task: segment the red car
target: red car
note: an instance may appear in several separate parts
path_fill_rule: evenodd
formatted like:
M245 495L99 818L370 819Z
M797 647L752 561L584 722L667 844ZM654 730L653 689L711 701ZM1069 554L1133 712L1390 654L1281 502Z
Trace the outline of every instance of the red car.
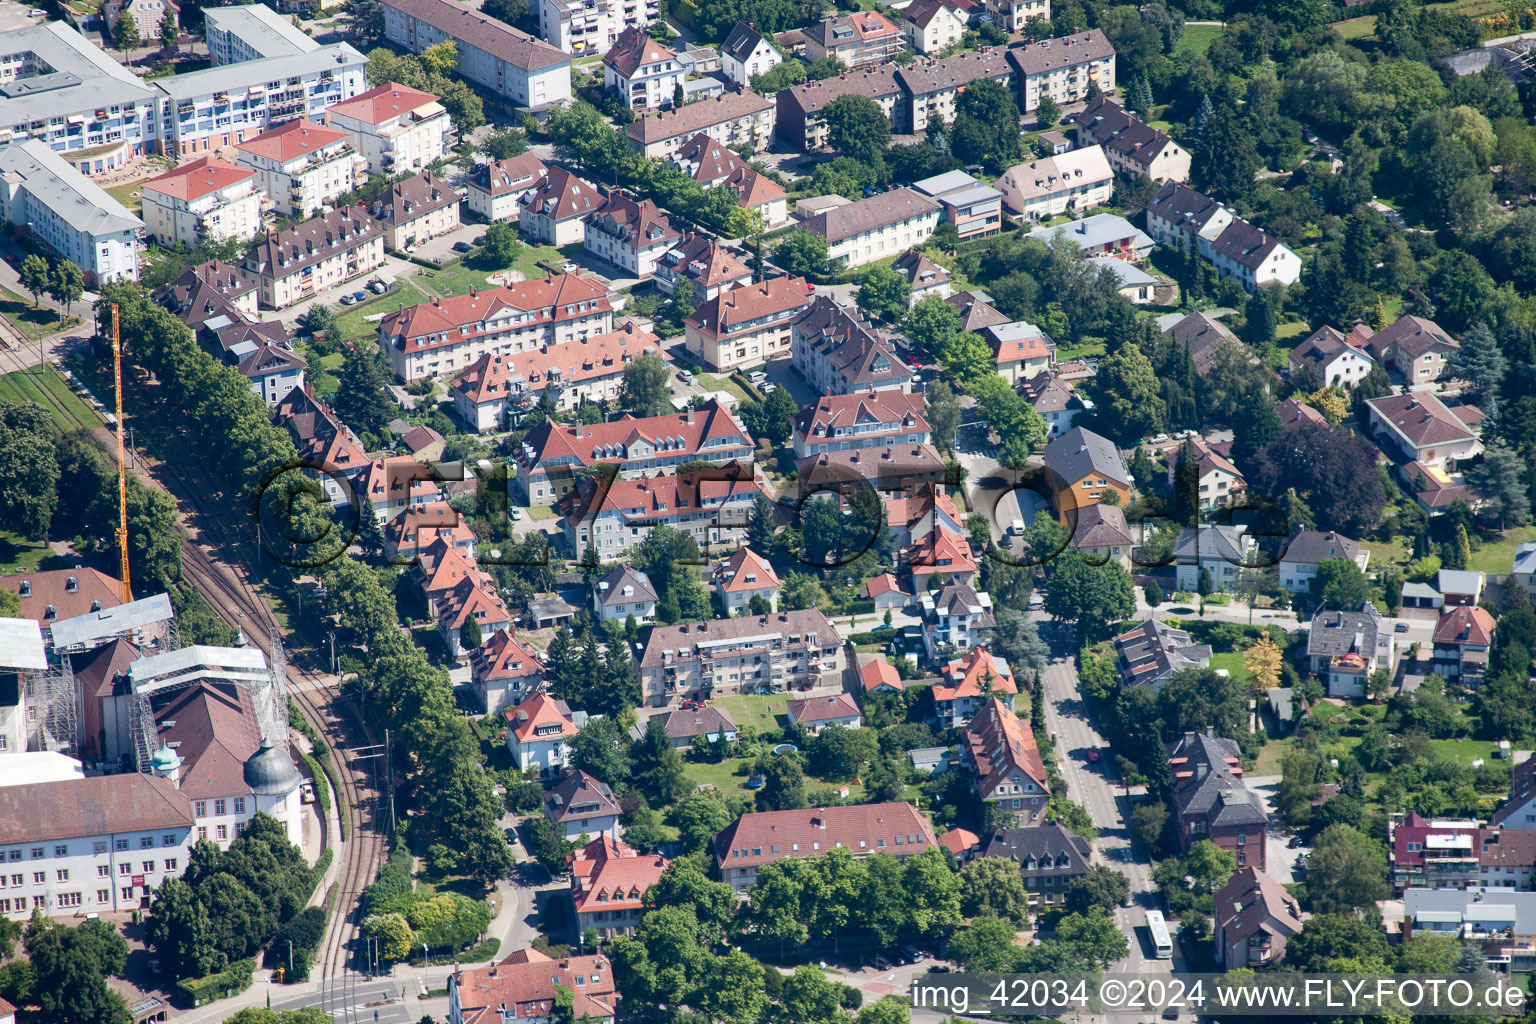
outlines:
M1100 759L1100 754L1098 750L1094 749L1088 751L1087 760L1091 763L1098 763Z

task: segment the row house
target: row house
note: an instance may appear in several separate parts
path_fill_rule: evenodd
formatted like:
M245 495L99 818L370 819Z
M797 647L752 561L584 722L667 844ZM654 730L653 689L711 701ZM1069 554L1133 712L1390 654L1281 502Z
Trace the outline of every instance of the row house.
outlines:
M1011 708L1013 698L1019 692L1017 683L1007 663L983 647L973 647L943 666L931 691L937 724L944 729L964 728L992 699L1003 698L1006 705Z
M657 627L648 638L640 664L643 699L647 707L673 707L685 699L706 700L720 696L782 692L841 680L846 667L846 656L840 635L831 622L816 608Z
M593 583L593 610L599 621L624 623L631 619L638 623L654 622L658 597L648 576L626 564L619 564Z
M260 239L245 257L244 269L258 278L261 305L271 309L282 309L379 268L384 262L384 229L360 208L347 207L333 210Z
M1048 775L1032 729L1027 722L1021 721L1010 707L1011 699L987 698L973 719L962 729L960 746L964 763L975 776L977 792L983 802L997 807L1004 812L1003 819L1027 826L1040 824L1050 798Z
M1181 671L1208 667L1213 652L1209 645L1196 643L1188 632L1154 619L1149 619L1113 638L1117 676L1121 690L1149 687L1154 694L1170 676Z
M659 260L682 236L652 199L637 200L619 189L609 193L602 206L586 218L583 244L584 250L621 268L626 275L642 280L651 277Z
M673 245L657 262L653 275L659 291L669 296L674 295L680 282L686 279L697 302L715 298L719 293L751 284L752 272L722 245L705 236L689 232Z
M379 323L379 341L397 378L403 381L445 376L465 368L487 353L508 356L545 346L559 346L613 330L612 311L606 288L595 279L572 274L561 274L424 302L388 315Z
M1451 356L1459 349L1459 343L1431 320L1406 314L1390 325L1371 335L1366 344L1367 353L1384 367L1400 374L1408 386L1419 385L1440 380L1445 376Z
M1074 126L1078 149L1099 148L1115 172L1134 178L1144 175L1157 182L1185 182L1190 174L1191 154L1176 143L1164 132L1150 126L1109 98L1101 95L1080 111L1063 119Z
M783 58L769 37L751 25L738 21L719 48L721 71L729 81L742 88L748 88L754 78L771 70L782 62Z
M357 187L366 176L366 162L359 154L348 132L300 118L286 123L236 145L236 163L256 173L258 186L279 214L290 218L305 219Z
M75 263L83 272L87 288L119 280L138 281L145 223L38 139L27 139L0 147L0 221L25 227L25 237L44 251Z
M1096 145L1055 156L1046 157L1011 167L994 182L1010 212L1027 219L1038 221L1096 208L1109 202L1113 189L1114 173L1102 147Z
M903 47L903 31L894 23L878 11L857 11L853 13L820 21L803 29L807 62L814 62L833 57L849 69L888 64Z
M800 411L793 424L792 435L795 457L800 458L825 452L906 443L930 443L931 435L924 414L925 405L922 397L901 392L878 392L862 394L825 396Z
M908 802L893 802L839 807L745 813L714 838L713 850L721 878L742 894L753 886L759 869L787 858L810 858L839 847L847 849L858 859L879 854L899 858L921 854L938 846L931 821Z
M787 193L782 185L753 168L723 144L701 132L683 145L670 159L706 190L725 186L738 194L738 205L759 215L764 227L771 229L788 223Z
M549 169L542 160L530 152L506 160L492 161L479 165L466 181L466 195L468 208L489 223L516 221L519 217L521 199L549 174Z
M826 240L828 251L828 264L836 268L849 269L896 255L914 246L923 244L937 228L943 209L938 202L910 188L898 188L817 214L802 224L802 231Z
M1388 842L1393 888L1399 891L1417 887L1433 889L1528 889L1536 872L1536 832L1509 827L1483 826L1475 821L1429 820L1412 811L1404 817L1390 821Z
M1025 378L1020 385L1020 393L1045 423L1047 440L1057 437L1072 429L1077 419L1087 415L1088 407L1077 393L1073 383L1054 370L1047 370Z
M854 308L839 303L829 296L819 295L791 326L791 351L793 366L814 392L829 395L899 391L910 392L916 379L916 371L901 359L892 345L879 336Z
M397 252L410 249L419 244L457 229L460 225L460 195L442 179L428 169L394 184L386 195L374 204L371 214L384 231L386 248Z
M454 140L450 115L435 94L389 81L326 110L326 126L346 133L371 174L389 177L430 167L451 153Z
M1444 936L1477 953L1488 968L1503 971L1531 972L1536 969L1536 893L1478 888L1460 890L1411 887L1403 893L1404 939L1424 934Z
M456 74L512 106L538 111L572 100L569 52L547 44L457 0L384 0L384 38L414 54L451 39L455 42L457 54ZM622 0L629 6L650 4L654 0ZM597 51L607 50L611 36ZM583 0L570 0L579 6Z
M624 29L604 56L602 62L605 91L617 96L622 104L632 110L659 109L674 106L674 95L682 88L687 72L675 53L650 37L643 28L631 26Z
M1038 823L1027 827L1001 828L991 832L977 856L1010 860L1016 864L1028 895L1028 905L1032 908L1049 909L1064 903L1069 886L1090 871L1092 849L1087 840L1076 835L1060 824Z
M1087 32L1042 40L1011 48L1007 51L1009 63L1012 67L1014 89L1020 100L1019 109L1026 114L1036 110L1043 98L1049 97L1061 108L1086 100L1093 88L1103 95L1113 94L1116 84L1116 53L1101 30L1094 29Z
M562 167L557 165L547 168L547 173L517 199L519 232L536 243L560 247L584 242L587 219L601 208L603 199L594 186Z
M1314 614L1308 634L1307 654L1310 670L1325 682L1330 696L1351 699L1367 697L1370 677L1380 668L1392 670L1395 651L1394 636L1373 604L1365 601L1359 609L1347 610L1320 609Z
M781 583L769 562L750 548L743 546L714 566L713 578L716 592L726 615L733 616L750 613L753 599L761 598L772 612L778 612L778 600Z
M743 146L756 153L768 149L775 127L775 103L745 88L671 110L648 114L624 127L630 146L642 156L653 159L668 159L701 132L727 148Z
M924 593L919 601L925 653L930 661L939 662L955 652L964 652L981 641L984 632L996 626L990 595L984 592L978 592L966 583L950 583L936 591Z
M617 559L641 545L655 527L665 526L691 537L706 554L711 550L735 546L743 542L753 503L762 490L752 467L733 463L722 466L718 473L703 471L616 480L606 484L595 476L578 485L562 502L563 530L569 550L580 554L592 548L604 562Z
M923 487L942 483L946 477L946 464L933 446L928 444L905 445L826 452L795 461L799 497L823 496L829 498L835 494L846 505L858 491L872 490L881 498L919 493Z
M205 241L231 240L244 243L261 231L262 192L256 171L229 163L214 156L205 156L181 165L142 184L142 213L147 235L166 247L182 245L191 250Z
M965 172L956 170L948 172L912 183L912 189L938 202L942 210L943 220L955 228L961 241L996 233L1001 229L1002 192L978 181Z
M792 325L810 308L812 287L801 277L783 276L718 292L700 305L685 320L685 347L688 353L713 372L724 372L759 364L790 352L792 345Z
M607 423L560 426L547 419L529 431L513 456L518 472L508 480L509 496L519 505L551 505L572 491L583 470L602 464L615 466L621 479L633 480L643 476L671 472L687 462L707 461L723 468L734 461L750 465L756 448L750 436L730 412L714 398L697 410L644 418L629 416Z
M1327 325L1320 328L1289 353L1288 364L1293 374L1314 373L1322 387L1336 387L1348 390L1370 373L1377 365L1368 348L1368 342L1374 332L1363 324L1358 324L1346 335Z
M1267 818L1261 800L1248 789L1242 776L1241 753L1236 741L1207 733L1187 733L1170 745L1168 753L1177 840L1180 854L1186 856L1197 842L1208 840L1235 856L1238 869L1249 866L1265 869Z
M570 862L570 893L576 915L578 934L594 933L603 940L633 933L646 910L643 900L646 891L660 880L669 863L666 858L655 854L645 854L604 835L573 853Z
M1300 279L1301 261L1294 251L1213 200L1173 180L1165 182L1146 207L1148 228L1155 240L1183 248L1193 248L1224 277L1235 277L1247 290L1275 283L1289 285Z

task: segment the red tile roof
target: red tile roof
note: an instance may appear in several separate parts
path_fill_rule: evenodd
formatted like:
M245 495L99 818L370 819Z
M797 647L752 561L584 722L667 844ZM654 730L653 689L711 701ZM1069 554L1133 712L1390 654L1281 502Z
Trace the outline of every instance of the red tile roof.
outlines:
M440 101L437 95L397 83L391 82L373 88L351 99L328 108L329 112L336 113L371 125L381 125L404 114L408 114L430 104L436 104Z
M894 391L884 391L819 397L813 404L802 409L795 419L794 432L797 440L806 445L835 440L840 429L852 434L854 429L874 424L883 425L887 429L880 431L860 431L857 436L863 448L871 445L867 439L881 437L888 433L928 433L931 428L924 417L925 405L923 396Z
M805 278L784 276L753 284L743 285L718 294L701 305L684 322L712 338L721 338L731 333L742 325L761 320L768 322L789 319L808 308L812 302Z
M486 193L494 197L525 190L548 174L548 168L540 158L530 152L502 161L492 161L478 166L466 183L469 188Z
M567 494L561 506L572 529L604 511L616 511L627 521L643 524L681 512L687 516L721 504L741 495L763 490L753 468L732 462L721 468L721 473L658 474L652 477L631 480L617 479L605 487L595 476Z
M361 495L371 503L407 499L407 492L410 499L425 502L438 496L440 492L438 485L430 477L432 468L407 455L401 455L371 461L358 479L357 486Z
M515 963L508 960L494 966L460 971L451 976L466 1024L486 1024L504 1019L499 1008L505 1007L506 1015L517 1020L551 1018L556 1016L557 989L573 994L571 1011L577 1021L587 1017L599 1020L615 1017L618 999L612 970L606 956L592 955L551 960L545 957Z
M950 575L976 572L977 568L968 539L937 523L924 537L905 550L904 556L913 575L945 574Z
M792 699L787 702L787 713L790 722L814 724L861 716L861 711L851 695L841 692L833 695L800 699Z
M210 154L181 165L144 183L141 188L186 201L191 201L254 177L255 171L229 163Z
M949 851L957 856L976 847L980 844L980 839L976 834L962 828L955 828L946 832L938 838L939 844Z
M693 166L691 173L694 180L707 188L726 186L739 194L739 205L751 209L788 196L786 190L774 180L758 172L724 145L701 132L688 141L672 159L683 167Z
M386 524L383 531L387 541L403 558L427 549L437 537L444 537L455 545L473 542L473 534L446 502L439 501L407 508Z
M543 666L532 648L508 630L499 629L470 655L472 674L476 680L519 679L543 675Z
M574 855L570 863L572 900L578 913L640 909L645 892L659 880L670 861L658 855L644 855L624 844L603 836L584 847Z
M327 147L346 140L349 136L347 132L315 123L305 118L300 118L278 126L236 145L237 149L283 163L293 160L299 157L319 152Z
M978 790L985 799L1001 785L1020 775L1033 782L1044 795L1049 793L1049 781L1032 730L1011 711L999 697L986 703L962 732L963 741L978 775Z
M611 310L606 288L594 279L572 274L560 274L498 288L473 291L469 294L424 302L387 315L379 325L384 336L395 338L395 346L408 354L458 344L481 333L474 325L493 319L503 310L511 309L530 316L534 322L557 323L592 316ZM438 340L434 343L427 339L435 334Z
M1472 646L1490 646L1495 627L1495 618L1483 608L1474 606L1457 606L1443 613L1437 624L1433 638L1434 644L1452 644Z
M750 548L742 546L716 567L716 579L726 593L763 589L780 586L780 581L770 564Z
M969 697L979 697L983 692L983 685L990 675L992 692L1000 694L1017 695L1018 688L1011 672L1005 664L994 659L984 647L974 647L963 656L945 666L941 674L949 683L936 683L931 691L935 701L947 701Z
M618 74L626 78L632 77L643 65L676 60L676 54L665 46L650 38L645 29L631 26L621 31L602 60L603 65L613 68Z
M869 692L875 690L884 685L899 691L904 689L904 681L894 666L883 657L877 656L860 667L859 674L864 691Z
M1379 418L1385 420L1415 448L1471 440L1475 436L1465 423L1431 393L1419 392L1371 399L1368 403Z
M504 399L508 393L507 383L510 375L505 359L500 354L486 353L481 356L454 379L451 385L452 390L462 395L474 405Z
M608 461L623 461L636 444L644 444L664 453L700 454L706 449L729 448L723 439L740 436L743 447L752 447L745 430L717 400L711 399L701 409L641 419L629 416L611 422L587 425L561 426L547 420L531 429L519 450L519 463L531 468L548 459L574 456L579 466Z
M565 702L556 699L541 691L535 693L520 704L504 713L509 729L518 740L525 743L534 740L552 741L556 737L573 737L579 731L573 723L569 709Z
M895 802L852 806L746 813L715 837L715 854L721 866L753 867L775 862L786 857L809 858L842 845L856 854L884 853L895 856L922 853L937 843L931 822L909 803Z
M603 201L595 187L559 165L550 165L546 176L518 200L521 211L543 216L555 221L562 221L587 216L599 208Z
M122 581L92 568L73 568L19 573L0 578L0 588L19 594L21 606L20 616L48 625L56 621L90 613L94 609L103 611L122 605ZM53 606L54 615L47 615L48 606Z

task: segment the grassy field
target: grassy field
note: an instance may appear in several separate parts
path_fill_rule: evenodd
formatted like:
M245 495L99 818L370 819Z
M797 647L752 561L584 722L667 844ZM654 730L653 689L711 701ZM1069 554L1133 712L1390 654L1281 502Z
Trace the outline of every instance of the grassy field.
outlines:
M138 213L142 206L141 194L142 182L135 181L105 189L106 192L131 212Z
M769 695L742 695L721 697L712 702L728 711L739 728L751 726L760 733L780 729L785 722L779 717L787 715L787 694Z
M1176 48L1181 51L1204 54L1214 39L1221 35L1225 31L1223 26L1217 25L1188 25Z
M1376 15L1367 15L1333 23L1332 27L1346 40L1353 40L1360 39L1370 36L1374 33L1376 19Z
M104 421L87 402L74 393L64 378L50 365L41 375L27 370L0 376L0 397L20 402L32 401L43 407L50 415L61 432L99 425Z
M685 775L694 786L708 785L725 795L751 797L756 791L745 787L751 770L745 758L732 758L718 764L705 764L687 761L685 765ZM807 774L804 781L807 792L826 787L837 788L848 786L850 800L857 801L863 798L863 787L859 782L837 783L826 782Z
M51 549L44 543L27 539L16 533L6 530L0 530L0 573L11 573L37 570L48 567L47 563L55 557Z
M420 290L408 278L400 280L395 290L357 306L339 308L338 328L343 340L351 340L376 334L377 322L365 320L366 316L384 314L396 310L402 304L410 306L429 301L429 297Z
M77 317L66 318L50 307L44 306L34 308L30 297L24 297L0 286L0 313L12 322L27 338L34 339L52 334L78 321Z
M724 391L732 395L746 405L757 405L760 398L747 392L727 374L717 375L702 373L699 376L701 385L712 391Z
M1468 568L1490 574L1506 574L1510 572L1516 550L1519 544L1536 539L1536 526L1510 529L1501 539L1484 542L1473 551Z
M1248 672L1244 666L1242 652L1229 652L1227 653L1213 654L1210 660L1210 666L1213 670L1220 669L1226 670L1232 679L1241 685L1246 686L1248 678Z
M479 253L473 253L455 265L440 269L422 268L416 272L415 279L419 288L445 296L466 295L471 287L482 288L487 287L487 278L492 273L506 268L492 262ZM544 276L548 272L537 265L539 260L548 260L560 266L568 256L557 247L522 244L510 268L521 272L527 280Z
M1361 546L1370 553L1370 560L1367 567L1368 571L1375 571L1388 565L1405 566L1410 559L1411 549L1401 537L1395 536L1389 541L1370 540L1361 542Z

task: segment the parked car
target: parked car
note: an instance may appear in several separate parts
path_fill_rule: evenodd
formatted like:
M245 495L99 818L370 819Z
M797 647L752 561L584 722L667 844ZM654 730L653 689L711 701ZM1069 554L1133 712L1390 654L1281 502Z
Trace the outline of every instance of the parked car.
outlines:
M1100 760L1100 752L1096 749L1090 749L1087 754L1087 759L1089 763L1098 763Z
M466 253L473 251L473 247L469 242L459 241L453 244L452 249L457 252Z
M342 296L339 300L339 304L349 306L356 303L358 301L355 295L351 294L347 294Z
M689 384L693 383L694 377L690 371L686 370L679 370L676 377L685 384Z
M1028 602L1028 608L1031 610L1038 610L1043 608L1043 596L1038 593L1033 593Z
M365 290L358 290L353 293L354 300L358 302L366 301L368 294Z
M476 236L471 243L476 246L484 245L487 240L487 236L483 234Z
M1306 844L1305 839L1300 836L1295 836L1287 843L1287 847L1291 849L1297 849L1304 848Z
M579 267L573 262L567 261L562 268L563 272L569 274L578 272Z
M509 506L509 515L512 520L519 521L524 517L524 513L521 508L514 506Z
M389 289L390 285L381 280L373 280L367 287L376 294L385 294Z
M1167 443L1170 439L1166 433L1160 433L1153 436L1152 443L1157 444L1162 444Z
M1411 628L1409 623L1401 621L1394 624L1394 631L1398 633L1405 633L1409 632Z

